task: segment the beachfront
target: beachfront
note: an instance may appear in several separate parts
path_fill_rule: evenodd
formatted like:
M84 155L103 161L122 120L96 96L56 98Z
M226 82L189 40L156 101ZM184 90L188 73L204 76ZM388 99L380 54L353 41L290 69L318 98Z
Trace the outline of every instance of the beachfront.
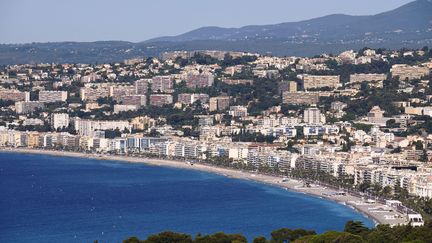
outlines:
M406 215L398 212L393 208L382 203L374 201L367 201L357 196L341 193L334 189L312 184L310 187L305 187L305 182L292 179L284 180L280 177L266 175L250 172L212 166L204 164L192 164L182 161L168 160L160 159L135 157L127 156L90 154L74 152L59 151L17 148L2 148L1 151L6 152L22 153L41 154L56 156L62 156L88 158L102 160L113 160L134 163L144 163L150 165L171 167L196 170L219 174L233 178L251 180L284 188L290 190L311 195L330 200L335 201L353 208L369 217L379 224L389 224L391 225L404 224L408 223Z

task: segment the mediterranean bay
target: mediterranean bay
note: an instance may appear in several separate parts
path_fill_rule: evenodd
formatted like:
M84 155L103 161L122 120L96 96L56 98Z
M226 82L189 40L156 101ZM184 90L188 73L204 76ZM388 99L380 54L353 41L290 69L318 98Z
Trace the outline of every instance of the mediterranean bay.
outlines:
M0 218L0 241L67 242L90 242L96 240L100 242L118 242L130 236L143 237L166 230L188 233L194 235L215 233L215 229L228 233L242 233L249 239L262 235L267 236L272 230L283 227L313 229L319 232L331 230L342 230L347 220L359 220L369 227L373 227L373 222L349 207L327 200L252 181L229 178L219 175L200 171L153 166L142 164L79 158L10 153L0 153L0 191L2 195L0 202Z

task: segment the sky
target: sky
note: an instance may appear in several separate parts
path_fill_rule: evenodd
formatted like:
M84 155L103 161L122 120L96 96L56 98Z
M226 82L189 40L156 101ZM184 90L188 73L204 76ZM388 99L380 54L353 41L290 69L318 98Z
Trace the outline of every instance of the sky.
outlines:
M0 0L0 43L19 43L42 42L120 40L136 42L143 41L155 37L177 35L204 26L239 27L246 25L253 25L272 24L303 20L326 15L340 13L354 15L370 15L394 9L413 0L284 0L116 0L70 0L66 1L58 0Z

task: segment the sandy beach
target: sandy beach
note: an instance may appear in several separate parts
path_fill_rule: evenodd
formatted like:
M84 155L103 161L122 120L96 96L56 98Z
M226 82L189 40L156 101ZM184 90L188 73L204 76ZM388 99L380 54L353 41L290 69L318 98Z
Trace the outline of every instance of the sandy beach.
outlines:
M126 162L131 163L144 163L148 165L170 167L209 172L218 174L232 178L250 180L283 188L287 190L303 193L340 203L352 208L363 214L373 220L377 224L387 224L394 225L407 223L406 216L398 212L389 206L376 202L368 202L357 196L347 194L345 195L336 195L337 191L333 189L313 184L309 187L305 187L303 182L298 180L292 179L285 180L281 177L265 175L257 173L217 167L203 164L191 164L184 161L180 161L160 159L127 156L111 155L104 155L62 151L46 150L23 148L0 148L0 152L39 154L55 156L62 156L84 158L102 160L109 160Z

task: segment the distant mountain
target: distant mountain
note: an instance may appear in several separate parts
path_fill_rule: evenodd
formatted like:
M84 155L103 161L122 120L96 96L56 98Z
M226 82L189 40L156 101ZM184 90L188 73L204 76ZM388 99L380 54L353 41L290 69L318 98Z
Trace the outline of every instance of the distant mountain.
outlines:
M338 14L297 22L290 22L272 25L248 26L237 28L204 27L176 36L157 38L138 43L115 41L89 42L62 42L52 43L10 44L0 45L0 64L31 63L39 62L76 63L96 63L120 61L127 58L142 56L158 56L163 51L212 49L255 52L263 54L270 54L278 56L293 55L309 56L324 53L336 53L349 49L359 49L364 47L379 48L400 48L404 47L415 48L432 45L432 0L418 0L400 7L394 10L375 15L365 16L353 16Z
M353 42L373 42L383 40L394 40L430 39L432 36L432 0L418 0L391 11L375 15L367 16L352 16L340 14L336 14L304 21L296 22L292 22L270 25L248 26L237 28L204 27L173 37L163 37L150 40L146 42L157 42L164 41L179 42L203 40L218 40L233 41L256 40L282 40L296 43L300 42L323 43L330 42L334 43Z

